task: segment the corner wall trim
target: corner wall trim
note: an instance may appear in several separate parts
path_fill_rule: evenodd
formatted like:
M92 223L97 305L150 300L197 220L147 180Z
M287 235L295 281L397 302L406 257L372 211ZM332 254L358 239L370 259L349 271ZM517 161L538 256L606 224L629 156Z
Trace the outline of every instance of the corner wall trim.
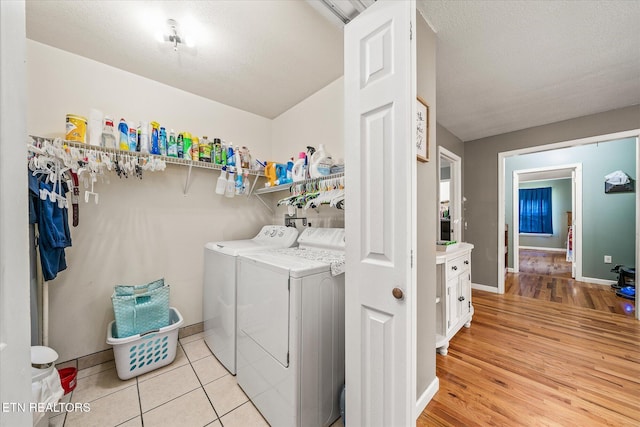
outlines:
M472 289L475 289L488 292L495 293L499 293L497 287L473 283L471 285Z
M439 389L439 379L437 376L425 390L418 398L416 404L416 420L425 409L436 393Z

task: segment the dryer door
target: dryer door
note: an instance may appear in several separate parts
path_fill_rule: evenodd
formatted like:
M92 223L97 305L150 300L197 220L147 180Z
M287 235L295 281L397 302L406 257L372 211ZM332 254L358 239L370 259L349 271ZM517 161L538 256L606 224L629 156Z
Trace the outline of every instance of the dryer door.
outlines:
M238 326L240 333L248 337L285 367L288 367L289 337L290 318L289 307L290 294L289 289L289 270L244 258L240 258L240 264L238 280Z

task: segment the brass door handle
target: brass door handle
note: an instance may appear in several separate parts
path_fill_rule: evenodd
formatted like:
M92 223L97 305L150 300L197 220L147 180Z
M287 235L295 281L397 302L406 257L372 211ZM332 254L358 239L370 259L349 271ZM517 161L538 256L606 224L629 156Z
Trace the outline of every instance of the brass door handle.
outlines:
M392 290L392 294L396 299L400 300L404 299L404 297L402 289L396 287Z

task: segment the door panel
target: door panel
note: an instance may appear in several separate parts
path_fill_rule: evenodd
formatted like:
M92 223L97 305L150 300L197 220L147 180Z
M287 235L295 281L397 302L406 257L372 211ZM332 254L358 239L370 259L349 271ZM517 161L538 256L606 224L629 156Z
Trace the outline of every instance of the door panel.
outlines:
M415 80L415 40L410 39L411 27L415 28L415 1L382 1L373 4L345 27L345 94L346 164L346 192L350 208L345 212L347 251L346 292L346 395L348 424L372 426L410 425L415 423L415 331L411 323L415 304L415 272L412 267L411 255L415 248L415 185L416 163L414 121L416 97Z

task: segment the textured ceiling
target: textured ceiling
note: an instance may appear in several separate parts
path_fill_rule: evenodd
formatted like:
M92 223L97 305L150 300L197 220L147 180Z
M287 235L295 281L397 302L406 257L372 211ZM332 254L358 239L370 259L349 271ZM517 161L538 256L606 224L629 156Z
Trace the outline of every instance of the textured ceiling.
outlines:
M418 7L438 34L437 75L437 121L461 139L466 141L640 103L640 0L569 1L466 1L418 0ZM275 117L342 75L343 59L342 31L303 0L203 1L92 1L26 0L27 37L268 118ZM156 28L151 22L165 22L169 17L199 34L197 49L180 48L175 53L168 44L161 45L153 38Z
M632 105L640 104L640 0L621 1L441 1L419 0L419 7L438 34L437 69L437 121L463 141L467 141Z

